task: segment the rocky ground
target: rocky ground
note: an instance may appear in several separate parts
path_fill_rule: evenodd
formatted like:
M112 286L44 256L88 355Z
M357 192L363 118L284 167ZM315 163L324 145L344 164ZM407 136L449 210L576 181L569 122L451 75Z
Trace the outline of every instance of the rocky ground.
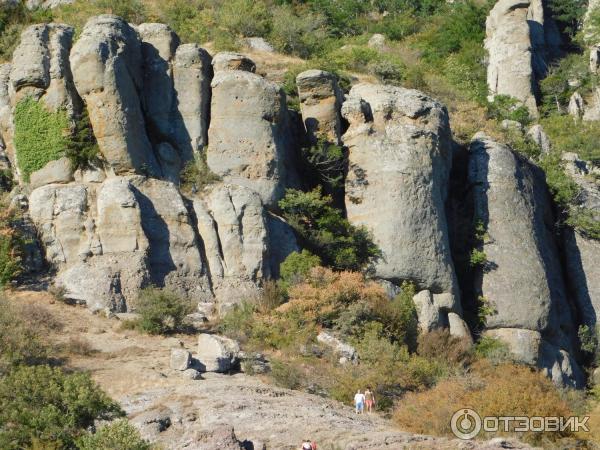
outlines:
M169 367L170 348L181 345L195 352L196 335L180 335L168 338L142 335L135 331L123 330L120 321L92 314L83 307L70 306L55 302L48 293L21 290L9 295L13 300L37 304L48 308L65 326L49 339L64 343L79 344L80 351L70 356L67 364L72 368L90 371L93 377L106 392L121 403L131 421L139 427L146 438L161 443L165 449L225 449L211 441L214 437L211 433L231 434L232 426L239 441L245 441L246 448L259 449L295 449L304 438L315 439L321 449L399 449L403 448L470 449L524 448L518 444L503 441L467 442L411 434L395 429L391 422L376 414L356 416L351 408L340 403L305 393L275 387L259 377L240 373L233 375L205 373L200 380L189 380Z

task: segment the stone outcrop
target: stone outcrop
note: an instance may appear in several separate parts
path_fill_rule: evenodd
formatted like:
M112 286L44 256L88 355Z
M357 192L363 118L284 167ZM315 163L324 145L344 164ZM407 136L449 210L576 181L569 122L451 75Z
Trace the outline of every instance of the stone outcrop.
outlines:
M486 327L522 353L528 348L527 355L520 355L524 362L536 361L537 365L548 370L557 384L578 385L582 384L582 376L577 365L569 355L575 349L574 340L576 331L562 276L558 251L552 231L554 220L550 199L541 170L514 154L509 148L480 134L474 138L470 151L468 180L472 187L474 199L474 220L482 223L487 233L481 249L487 258L476 281L476 294L482 297L495 312L486 317ZM526 346L518 344L524 336L533 341Z
M57 282L65 288L67 297L86 302L91 309L109 308L123 311L132 305L140 288L150 284L168 287L198 301L206 300L212 296L196 233L179 192L172 183L138 176L110 177L100 184L71 183L64 185L51 184L35 189L30 196L30 214L39 231L48 262L58 269Z
M141 44L141 51L143 63L143 87L142 96L145 113L148 123L156 137L162 141L169 140L171 133L171 115L175 100L175 93L173 88L172 65L175 53L179 45L179 38L167 25L155 23L143 23L137 27Z
M373 234L375 241L384 254L374 267L378 277L400 284L404 280L413 280L420 289L427 289L436 294L449 293L451 297L450 310L460 313L460 301L450 252L444 207L451 161L450 131L447 112L443 106L420 92L396 87L359 84L352 88L341 112L350 125L342 140L349 149L349 168L346 183L346 206L348 218L353 224L366 226Z
M31 96L42 99L47 107L53 110L64 108L72 118L78 113L81 107L79 97L75 91L71 74L69 59L74 31L72 27L60 24L42 24L28 27L22 34L20 43L15 50L10 78L11 87L14 94L12 101L13 105L26 96Z
M101 152L111 170L118 174L122 174L137 171L146 171L156 175L162 175L147 134L141 99L143 82L141 45L136 31L128 24L117 16L101 15L88 20L79 38L73 47L70 58L74 81L78 92L86 103L91 123Z
M226 182L247 187L259 193L261 199L265 205L272 206L282 197L285 187L295 183L294 176L294 158L285 95L279 86L251 72L239 70L217 70L217 56L213 61L215 68L215 75L212 82L211 120L209 130L209 145L207 151L207 161L209 168Z
M215 72L235 70L245 71L254 73L256 70L256 64L249 58L242 54L230 52L222 52L217 54L216 54L212 62L213 67Z
M578 229L568 229L564 232L566 260L566 266L569 276L570 285L575 297L580 321L593 329L597 326L600 316L600 271L598 267L598 263L600 256L600 242ZM597 178L600 173L600 169L587 162L580 160L576 154L568 153L563 155L566 171L580 188L579 205L575 207L573 214L588 214L591 220L600 221L600 183Z
M207 258L207 262L215 293L222 300L220 304L221 308L226 308L245 299L255 297L262 280L269 277L267 222L263 205L258 194L245 186L221 184L211 188L204 198L196 198L193 205L199 233L202 237Z
M336 77L332 74L321 70L310 70L300 73L296 78L302 116L307 134L313 145L320 138L324 138L331 143L340 144L342 132L342 124L340 112L343 101L343 93L338 86Z
M177 50L173 64L173 77L174 81L176 109L171 115L171 119L174 123L174 134L173 138L177 145L183 161L189 161L199 154L208 143L208 131L211 95L210 85L212 77L211 57L206 51L195 44L183 44Z
M485 47L489 56L487 75L487 81L491 100L498 95L506 95L515 98L523 103L530 110L531 114L537 116L537 109L534 84L535 80L533 61L534 57L529 25L527 20L530 6L530 0L499 0L491 11L487 19Z

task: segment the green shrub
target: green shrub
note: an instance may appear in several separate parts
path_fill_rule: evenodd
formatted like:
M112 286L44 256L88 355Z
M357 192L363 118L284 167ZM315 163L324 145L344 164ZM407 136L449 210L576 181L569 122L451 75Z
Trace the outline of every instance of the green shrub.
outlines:
M22 259L22 249L24 241L16 225L18 217L15 211L9 208L7 204L8 200L6 196L0 197L0 289L4 287L19 276L23 270Z
M322 15L309 12L304 12L298 15L294 13L293 9L289 5L284 5L276 7L272 11L272 28L269 39L274 48L283 53L295 55L306 59L322 50L327 34L324 27L325 23L325 19Z
M149 287L141 290L135 305L135 311L141 315L137 326L143 331L152 334L165 334L180 331L182 328L185 316L192 311L191 303L176 294L165 289L161 289L153 287Z
M582 234L591 239L600 240L600 222L593 211L580 207L575 207L570 209L569 216L566 221L567 224L575 228Z
M581 325L578 330L578 336L580 343L580 347L583 352L591 356L596 356L598 349L598 331L596 328L585 325Z
M356 227L352 225L342 215L341 211L331 206L332 198L328 196L323 196L319 187L310 192L304 192L291 189L287 190L284 198L278 202L285 218L304 242L310 251L320 256L326 265L339 270L360 270L365 268L379 257L381 253L374 243L369 232L363 227Z
M205 0L166 0L163 5L164 22L170 25L178 35L183 42L190 42L201 43L209 40L209 31L214 25L214 18L211 10L207 8Z
M488 103L488 113L490 117L499 121L506 120L513 120L525 125L531 121L529 111L520 101L504 94L495 96L493 101Z
M73 448L75 440L84 433L87 428L93 425L96 420L108 420L124 415L119 406L97 387L88 374L82 373L66 373L60 369L47 366L22 366L14 369L6 376L0 380L0 448L8 450L28 447L35 438L40 444L53 444L62 449Z
M181 189L185 192L189 192L195 190L201 190L206 186L217 182L221 180L221 178L210 170L206 161L206 152L202 151L199 155L195 155L194 160L190 161L185 165L180 174L180 183Z
M150 450L151 446L146 441L142 439L138 431L134 426L130 425L126 419L120 419L101 427L97 432L83 436L77 443L78 450Z
M315 255L306 250L302 250L301 252L293 252L280 264L280 282L285 289L290 288L289 287L304 281L311 269L321 265L321 259Z
M509 349L507 344L498 339L486 336L482 336L474 347L475 355L480 358L487 359L495 363L507 361L511 360Z
M297 390L303 386L304 378L302 371L295 365L288 362L274 360L271 363L271 374L270 374L276 385L284 388Z
M42 104L31 97L27 97L16 104L14 115L14 140L19 168L25 180L28 181L31 173L44 167L48 162L58 159L64 155L69 143L68 134L71 127L65 111L50 112Z
M579 30L588 4L588 0L548 0L546 6L548 9L552 18L556 21L560 29L572 38Z
M224 334L243 343L248 342L252 337L255 324L254 314L256 306L249 302L242 302L242 303L234 305L233 309L229 310L221 319L217 327L220 333Z
M87 108L84 107L81 117L76 120L74 129L67 144L65 155L69 159L73 170L82 169L86 169L98 161L99 149L89 119Z
M320 138L316 145L308 147L302 148L302 155L308 169L308 176L312 179L331 190L339 189L343 186L344 174L346 166L347 158L343 148L337 145L327 142L325 138Z
M469 264L473 267L485 265L487 261L487 256L485 252L477 249L472 249L469 260Z
M260 0L229 0L222 3L216 11L216 18L220 26L225 28L234 35L247 37L262 36L266 36L270 30L271 26L271 18L268 8L264 1Z

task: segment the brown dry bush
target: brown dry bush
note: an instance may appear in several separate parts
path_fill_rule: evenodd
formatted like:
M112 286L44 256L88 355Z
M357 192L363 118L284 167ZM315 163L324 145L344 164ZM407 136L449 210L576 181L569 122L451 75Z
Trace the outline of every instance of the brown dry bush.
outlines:
M471 363L473 358L472 346L469 339L452 336L448 329L441 329L426 333L421 334L418 339L418 347L417 354L428 359L434 359L444 361L452 365L465 367Z
M507 363L494 366L487 361L483 360L472 364L472 373L465 377L457 377L441 381L432 389L422 392L408 394L397 404L394 419L403 429L417 433L451 436L450 419L455 412L462 408L472 408L481 416L558 416L567 417L573 415L571 410L551 381L538 371L525 366ZM512 433L513 437L533 443L539 443L544 440L555 440L568 436L567 432L549 432L542 434L541 433ZM478 438L488 439L494 436L481 433ZM500 432L496 435L507 435Z

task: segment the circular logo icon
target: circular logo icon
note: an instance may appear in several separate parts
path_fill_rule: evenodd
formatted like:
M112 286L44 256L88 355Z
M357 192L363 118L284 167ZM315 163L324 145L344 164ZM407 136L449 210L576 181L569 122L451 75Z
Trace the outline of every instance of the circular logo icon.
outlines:
M474 410L466 408L467 409L461 409L455 412L451 420L451 428L454 435L461 439L466 440L474 438L481 431L482 423L481 418Z

